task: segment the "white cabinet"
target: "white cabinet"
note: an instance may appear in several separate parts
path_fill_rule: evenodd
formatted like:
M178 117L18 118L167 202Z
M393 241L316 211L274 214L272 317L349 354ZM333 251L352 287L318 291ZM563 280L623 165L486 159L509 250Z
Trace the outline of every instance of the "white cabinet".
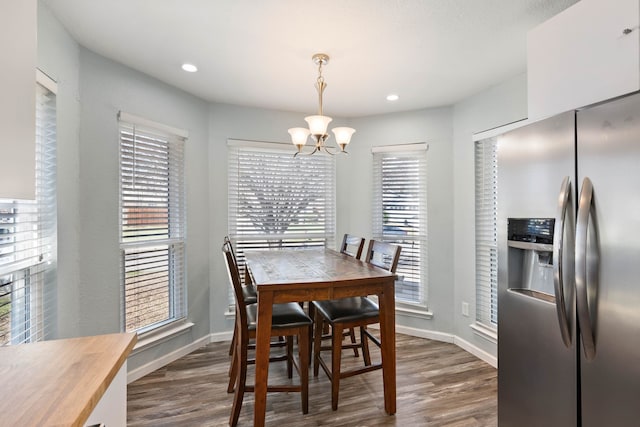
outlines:
M635 91L640 89L640 0L582 0L530 31L527 38L528 114L530 119L538 119Z
M36 0L0 0L0 80L0 198L14 198L33 199L35 195L35 75L37 51L37 4Z

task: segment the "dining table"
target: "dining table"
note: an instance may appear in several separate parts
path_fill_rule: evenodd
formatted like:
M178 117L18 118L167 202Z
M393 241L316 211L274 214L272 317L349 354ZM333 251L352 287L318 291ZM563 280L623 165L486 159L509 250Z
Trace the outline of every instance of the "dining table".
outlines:
M379 306L381 353L385 412L392 416L396 411L396 360L395 337L395 274L342 253L326 248L305 249L247 250L244 253L246 265L245 282L255 284L258 296L258 312L256 332L254 427L265 425L267 386L273 304L279 303L337 299L358 296L377 296Z

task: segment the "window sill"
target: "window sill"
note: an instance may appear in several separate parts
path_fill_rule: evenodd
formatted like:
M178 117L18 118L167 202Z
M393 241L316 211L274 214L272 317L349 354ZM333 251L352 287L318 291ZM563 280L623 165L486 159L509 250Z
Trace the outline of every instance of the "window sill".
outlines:
M426 307L412 308L414 307L400 306L396 305L396 315L402 315L416 318L429 320L433 318L433 312L427 311Z
M190 330L194 325L194 323L183 320L181 321L173 322L167 325L158 328L140 335L138 340L130 355L136 354L146 349L160 344L174 337Z
M477 323L474 323L469 326L475 334L495 344L497 344L498 339L497 335L497 331L489 328L481 324Z

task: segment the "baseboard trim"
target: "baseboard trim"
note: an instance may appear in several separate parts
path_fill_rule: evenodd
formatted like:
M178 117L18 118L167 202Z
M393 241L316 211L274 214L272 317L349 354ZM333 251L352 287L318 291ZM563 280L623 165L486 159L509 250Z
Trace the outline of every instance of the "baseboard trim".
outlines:
M496 369L498 365L496 357L463 339L455 335L434 331L396 325L396 331L407 335L434 340L444 342L453 343L462 349L484 361Z
M210 342L214 342L231 341L233 335L233 331L225 331L227 332L222 332L211 334L210 335Z
M216 333L210 334L168 354L133 370L128 372L127 379L128 384L204 346L213 342L222 342L231 340L233 332L230 331ZM443 342L451 343L472 354L495 368L498 366L496 357L465 340L455 335L436 331L421 329L399 325L396 324L396 331L403 334ZM375 329L377 325L370 325Z
M474 345L463 339L459 337L455 336L454 339L454 344L466 351L474 355L487 363L493 367L497 369L498 365L498 361L496 357Z
M400 333L416 337L429 339L437 341L450 343L454 343L454 335L430 330L421 329L410 327L400 325L396 324L396 331Z
M132 370L127 373L127 384L128 384L184 356L210 343L211 341L211 335L207 335L191 343L172 352L150 362L137 368Z

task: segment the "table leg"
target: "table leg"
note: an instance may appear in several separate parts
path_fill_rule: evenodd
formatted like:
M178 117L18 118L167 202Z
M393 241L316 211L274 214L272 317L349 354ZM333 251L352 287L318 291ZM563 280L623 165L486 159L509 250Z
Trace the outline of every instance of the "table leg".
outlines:
M385 411L390 415L396 414L396 359L395 336L395 293L393 281L389 284L385 284L383 294L379 296L380 322L381 344L381 351L383 370L384 397L385 403Z
M261 427L265 425L267 386L269 362L273 298L273 293L268 291L258 291L258 314L256 335L255 368L255 385L254 392L255 396L254 417L254 427Z

